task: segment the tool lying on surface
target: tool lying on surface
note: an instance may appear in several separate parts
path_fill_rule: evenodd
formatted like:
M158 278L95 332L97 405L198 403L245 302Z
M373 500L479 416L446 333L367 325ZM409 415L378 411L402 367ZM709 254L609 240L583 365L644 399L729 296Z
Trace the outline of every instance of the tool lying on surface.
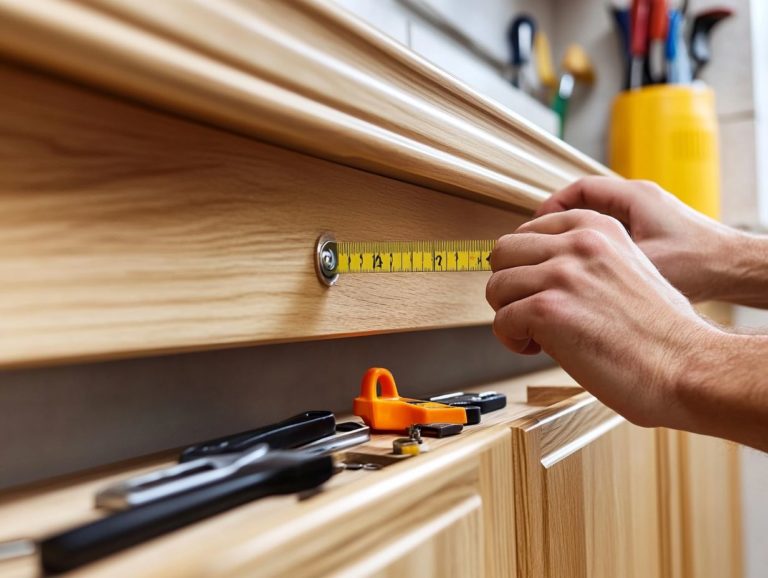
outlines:
M415 424L408 427L408 437L394 439L392 445L394 455L418 455L429 450L428 446L424 442L421 435L421 426Z
M456 392L430 397L429 400L459 407L475 406L479 408L482 414L495 411L505 408L508 401L505 394L492 391L474 393Z
M270 453L270 447L264 443L239 452L204 457L124 480L108 486L96 494L96 506L103 509L114 510L122 510L139 506L216 483L222 480L236 478L274 467L275 452ZM328 454L364 443L370 440L370 431L368 427L356 422L339 423L340 433L325 437L302 446L294 451L307 456Z
M362 379L360 396L354 399L354 413L365 421L373 430L394 431L404 431L414 424L420 423L441 422L463 424L467 422L465 409L431 401L400 397L392 374L384 368L370 368ZM381 396L377 392L377 385L381 385Z
M442 438L457 435L463 431L463 426L459 424L445 423L431 423L427 424L419 424L416 426L420 432L421 435L427 437Z
M491 271L490 256L496 240L400 241L340 242L331 233L324 233L318 240L316 246L316 270L321 281L328 286L334 285L342 274L359 273L397 273Z
M335 417L331 411L307 411L280 422L259 428L211 440L188 447L183 451L179 460L182 463L204 457L241 452L260 444L265 444L272 449L289 449L298 447L313 441L333 435L335 431Z
M48 537L38 542L22 540L11 543L19 556L39 558L39 565L45 573L59 573L69 571L122 550L266 496L299 492L315 489L329 479L335 473L333 456L307 454L299 451L274 451L269 453L269 465L246 475L225 480L138 507L119 512Z

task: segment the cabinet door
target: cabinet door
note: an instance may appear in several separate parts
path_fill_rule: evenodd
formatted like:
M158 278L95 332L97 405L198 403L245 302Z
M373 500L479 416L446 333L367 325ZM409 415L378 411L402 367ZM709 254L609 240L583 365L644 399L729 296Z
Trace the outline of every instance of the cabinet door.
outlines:
M665 574L668 578L735 578L743 575L742 556L739 445L715 438L669 430L659 430L661 515L662 519Z
M553 406L533 418L514 425L516 507L518 567L518 577L538 577L643 578L662 575L660 547L656 431L634 427L588 394L582 394Z

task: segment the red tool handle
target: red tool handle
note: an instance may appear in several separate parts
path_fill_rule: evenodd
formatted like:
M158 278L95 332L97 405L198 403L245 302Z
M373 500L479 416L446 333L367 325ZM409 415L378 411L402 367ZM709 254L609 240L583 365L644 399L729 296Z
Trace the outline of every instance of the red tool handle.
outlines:
M649 32L651 40L666 40L668 32L668 17L667 4L666 0L652 0L650 15L650 19Z
M633 0L631 16L631 51L632 55L642 57L647 54L648 46L648 37L650 10L650 0Z

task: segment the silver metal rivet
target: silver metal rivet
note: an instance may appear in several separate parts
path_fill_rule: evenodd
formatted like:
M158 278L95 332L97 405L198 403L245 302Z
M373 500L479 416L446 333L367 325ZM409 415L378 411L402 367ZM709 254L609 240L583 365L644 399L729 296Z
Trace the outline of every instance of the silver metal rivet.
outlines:
M318 277L326 286L332 286L338 281L339 275L336 271L338 264L338 258L336 240L333 234L327 232L320 235L317 242L315 256L315 266Z

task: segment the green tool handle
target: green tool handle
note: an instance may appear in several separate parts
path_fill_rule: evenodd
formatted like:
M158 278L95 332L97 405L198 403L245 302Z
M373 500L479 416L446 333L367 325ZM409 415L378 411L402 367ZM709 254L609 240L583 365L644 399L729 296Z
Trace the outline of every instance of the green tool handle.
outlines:
M559 121L559 131L558 135L561 139L564 138L564 130L569 98L562 97L558 91L555 96L552 103L552 110L558 115Z

